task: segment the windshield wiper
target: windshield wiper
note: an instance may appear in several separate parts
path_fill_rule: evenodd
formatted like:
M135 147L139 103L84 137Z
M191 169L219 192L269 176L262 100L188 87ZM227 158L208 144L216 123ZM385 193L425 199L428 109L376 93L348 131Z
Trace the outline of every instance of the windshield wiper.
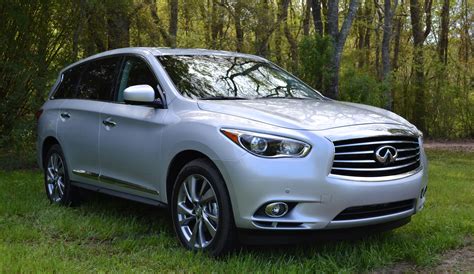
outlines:
M207 97L199 98L199 100L248 100L248 98L232 96L211 96Z

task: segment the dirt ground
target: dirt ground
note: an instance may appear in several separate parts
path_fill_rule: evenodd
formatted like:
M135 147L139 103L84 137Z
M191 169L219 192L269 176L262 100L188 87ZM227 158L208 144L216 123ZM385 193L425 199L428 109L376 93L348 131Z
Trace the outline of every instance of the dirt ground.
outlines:
M460 151L474 152L474 140L468 140L452 142L452 141L447 142L427 140L424 144L424 148L427 149L447 150Z
M374 273L445 273L474 273L474 240L468 237L462 247L457 249L448 251L441 256L440 263L434 267L425 268L416 266L412 263L402 262L396 264L376 271Z

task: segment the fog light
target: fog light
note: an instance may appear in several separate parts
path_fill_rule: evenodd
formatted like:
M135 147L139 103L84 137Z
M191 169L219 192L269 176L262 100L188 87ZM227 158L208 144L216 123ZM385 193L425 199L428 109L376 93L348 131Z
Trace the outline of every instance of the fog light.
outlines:
M286 203L282 202L275 202L268 204L265 208L265 212L267 216L272 217L281 217L285 215L288 211L288 206Z

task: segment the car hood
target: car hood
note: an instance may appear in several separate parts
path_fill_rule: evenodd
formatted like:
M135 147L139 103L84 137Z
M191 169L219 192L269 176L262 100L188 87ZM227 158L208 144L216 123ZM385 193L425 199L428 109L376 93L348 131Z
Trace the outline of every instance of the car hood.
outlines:
M368 124L390 124L407 126L408 127L414 127L401 117L391 112L375 107L359 104L329 100L283 99L278 99L231 100L198 100L198 106L203 110L231 115L258 121L281 127L293 129L314 130L321 130L348 126Z

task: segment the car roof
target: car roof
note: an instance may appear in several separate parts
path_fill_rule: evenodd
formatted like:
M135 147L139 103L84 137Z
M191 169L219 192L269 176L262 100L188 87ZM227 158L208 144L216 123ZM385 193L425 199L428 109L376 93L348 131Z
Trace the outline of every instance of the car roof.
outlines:
M178 55L209 55L220 56L241 57L253 59L261 61L267 62L267 60L261 57L254 55L242 53L227 51L217 50L213 50L194 48L172 48L150 47L131 47L127 48L123 48L111 50L96 54L80 60L64 68L61 72L85 62L104 57L120 54L128 54L151 55L155 56Z

